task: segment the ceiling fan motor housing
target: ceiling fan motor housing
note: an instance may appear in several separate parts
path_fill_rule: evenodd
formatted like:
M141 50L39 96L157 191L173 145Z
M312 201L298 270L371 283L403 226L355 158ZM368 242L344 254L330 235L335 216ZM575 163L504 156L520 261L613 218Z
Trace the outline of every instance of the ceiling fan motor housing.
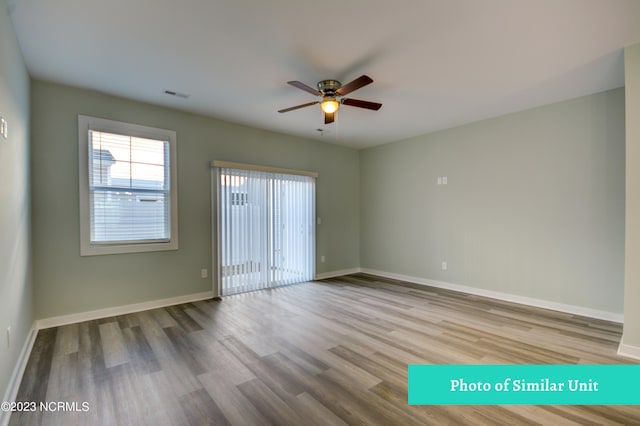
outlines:
M325 96L336 96L336 91L343 86L339 81L335 80L323 80L319 82L318 81L317 86L318 90Z

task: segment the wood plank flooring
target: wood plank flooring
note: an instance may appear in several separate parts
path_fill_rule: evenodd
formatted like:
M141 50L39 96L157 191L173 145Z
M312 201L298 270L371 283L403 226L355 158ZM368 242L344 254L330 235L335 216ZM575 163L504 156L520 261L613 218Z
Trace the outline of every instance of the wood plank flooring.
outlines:
M616 354L622 328L617 324L433 288L412 285L361 274L228 297L220 301L203 301L43 330L39 332L19 390L18 401L75 402L78 411L16 412L11 418L10 425L311 425L540 424L640 424L640 406L407 406L407 363L549 363L635 363ZM88 403L89 411L82 411L82 402Z

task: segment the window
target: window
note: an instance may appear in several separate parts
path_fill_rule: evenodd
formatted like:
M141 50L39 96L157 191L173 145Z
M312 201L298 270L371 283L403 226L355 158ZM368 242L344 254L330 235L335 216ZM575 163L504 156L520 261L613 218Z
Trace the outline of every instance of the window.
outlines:
M106 254L169 250L178 249L176 151L176 132L137 125L78 115L79 141L81 256Z

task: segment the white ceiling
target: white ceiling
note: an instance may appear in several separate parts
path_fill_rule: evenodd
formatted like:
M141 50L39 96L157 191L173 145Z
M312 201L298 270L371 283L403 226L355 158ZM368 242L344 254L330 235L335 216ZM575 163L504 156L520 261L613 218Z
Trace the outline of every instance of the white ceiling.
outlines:
M623 86L623 58L621 47L640 42L640 1L636 0L173 0L8 0L10 12L29 72L33 77L98 90L103 92L195 112L243 124L359 148L376 145L566 99ZM336 116L336 123L325 126L318 105L282 114L276 110L318 99L285 83L296 79L313 87L321 79L337 79L345 83L363 74L371 76L375 82L347 96L384 104L377 112L342 105ZM190 94L189 99L174 98L163 93L165 89Z

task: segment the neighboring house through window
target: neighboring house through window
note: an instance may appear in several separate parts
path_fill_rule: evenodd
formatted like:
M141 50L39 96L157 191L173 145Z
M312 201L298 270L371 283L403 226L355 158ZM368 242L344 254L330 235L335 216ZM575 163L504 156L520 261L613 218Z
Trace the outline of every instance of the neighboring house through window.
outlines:
M169 250L178 249L176 147L176 133L172 131L78 115L79 141L80 198L81 228L81 255L91 255Z

